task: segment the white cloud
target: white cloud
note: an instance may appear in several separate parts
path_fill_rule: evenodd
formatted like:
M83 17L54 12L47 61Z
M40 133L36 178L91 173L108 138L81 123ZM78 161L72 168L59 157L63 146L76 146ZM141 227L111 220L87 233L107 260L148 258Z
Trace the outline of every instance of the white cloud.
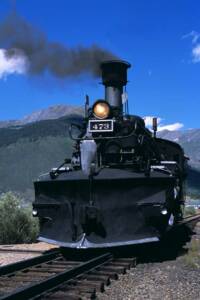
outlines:
M167 130L171 131L175 131L180 129L184 127L185 126L181 123L173 123L175 124L164 125L158 126L158 131Z
M189 33L181 37L183 38L181 39L192 38L192 43L195 44L197 43L200 37L200 33L197 32L193 30L194 31L192 31Z
M200 37L200 33L193 30L189 33L183 36L182 39L188 38L192 38L192 45L193 43L191 55L192 57L192 63L200 63L200 45L199 41Z
M195 63L199 63L200 61L200 44L197 44L192 50L192 54L193 62Z
M6 50L4 49L0 49L0 79L5 78L9 75L12 74L22 74L26 73L27 67L27 61L25 57L21 55L13 55L12 57L8 57L6 54Z
M157 120L158 127L158 131L166 130L173 131L181 129L181 128L185 126L183 124L178 122L176 123L165 125L160 123L164 120L162 118L158 117ZM144 119L146 127L148 127L151 131L152 127L152 122L154 117L152 116L146 116L142 119Z

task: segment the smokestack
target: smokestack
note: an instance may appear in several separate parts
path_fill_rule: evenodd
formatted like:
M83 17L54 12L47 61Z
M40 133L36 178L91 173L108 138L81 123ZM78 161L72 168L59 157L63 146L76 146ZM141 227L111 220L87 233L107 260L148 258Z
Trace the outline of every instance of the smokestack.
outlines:
M112 60L108 61L104 61L101 65L102 75L102 81L105 86L105 100L112 106L116 108L119 108L122 112L122 100L123 86L125 86L127 82L127 69L131 67L131 66L132 65L125 61L119 60Z

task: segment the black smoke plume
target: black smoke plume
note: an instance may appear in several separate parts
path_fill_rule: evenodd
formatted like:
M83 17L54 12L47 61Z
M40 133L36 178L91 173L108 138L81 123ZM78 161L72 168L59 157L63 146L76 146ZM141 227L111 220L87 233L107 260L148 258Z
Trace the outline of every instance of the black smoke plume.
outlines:
M69 48L66 46L59 43L49 41L45 34L41 32L28 23L16 13L11 13L0 25L0 48L4 48L8 57L19 56L24 57L27 62L27 72L32 75L38 75L47 72L51 73L54 77L63 78L76 76L85 73L89 73L93 76L96 77L100 75L99 64L104 60L118 58L110 52L96 45L86 48L80 46L76 48Z

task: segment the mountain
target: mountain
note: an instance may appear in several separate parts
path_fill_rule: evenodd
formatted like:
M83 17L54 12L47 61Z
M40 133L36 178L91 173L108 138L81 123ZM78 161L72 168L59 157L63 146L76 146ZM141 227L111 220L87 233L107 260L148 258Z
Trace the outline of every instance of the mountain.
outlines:
M18 126L40 121L44 120L57 119L65 116L76 115L83 115L84 111L82 107L77 106L63 105L55 105L47 108L36 111L29 115L25 116L20 120L16 120L0 121L0 128L5 128L13 126Z
M73 143L68 134L69 124L74 123L80 123L82 120L83 109L59 105L51 107L46 110L42 110L25 117L21 120L15 121L19 123L7 122L6 126L0 128L0 192L5 192L10 190L15 191L21 194L28 200L33 201L33 181L42 173L48 172L53 167L60 165L64 159L71 156ZM184 147L186 155L190 157L188 172L188 188L187 193L193 196L200 198L200 129L194 129L182 131L164 131L159 133L159 136L179 143Z
M5 128L0 128L0 193L11 190L22 194L26 199L33 200L33 181L42 173L48 172L52 167L56 167L62 163L64 159L71 156L72 148L72 141L69 137L68 131L70 123L79 123L82 121L82 117L77 115L68 115L70 116L49 120L44 120L24 125Z
M169 139L170 140L178 143L183 147L186 154L189 158L189 164L194 168L200 169L200 129L190 129L190 130L170 131L165 130L159 133L159 136L165 139Z
M189 160L188 161L188 173L187 184L188 188L187 189L187 193L196 198L197 196L200 200L200 129L189 129L191 130L169 131L166 130L161 132L158 135L163 138L171 140L180 144L183 148L185 152L186 156L188 156Z

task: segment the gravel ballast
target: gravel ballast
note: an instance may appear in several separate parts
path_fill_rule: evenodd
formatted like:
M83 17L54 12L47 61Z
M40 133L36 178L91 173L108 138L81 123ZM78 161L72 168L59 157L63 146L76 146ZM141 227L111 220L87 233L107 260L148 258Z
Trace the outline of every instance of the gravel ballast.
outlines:
M38 243L28 244L4 245L0 245L0 266L1 266L16 262L31 258L42 254L44 252L56 247L56 246L41 242ZM21 250L25 252L17 252L17 250ZM27 252L26 254L26 250L30 251L34 251L32 252ZM36 251L35 253L33 252Z
M200 270L193 270L183 266L180 261L169 261L171 262L155 263L139 264L136 268L131 270L128 274L121 276L120 280L112 283L110 287L106 289L106 292L98 297L98 299L105 300L109 300L111 299L116 300L120 299L129 300L141 300L145 299L160 300L169 300L173 299L174 300L200 300Z
M111 286L106 289L106 292L98 297L99 300L141 300L145 299L154 300L200 300L200 223L198 223L194 230L196 234L192 236L192 240L184 247L186 251L175 259L161 262L157 262L139 263L136 267L131 269L126 275L122 275L118 281L112 282ZM195 243L195 252L193 246Z

